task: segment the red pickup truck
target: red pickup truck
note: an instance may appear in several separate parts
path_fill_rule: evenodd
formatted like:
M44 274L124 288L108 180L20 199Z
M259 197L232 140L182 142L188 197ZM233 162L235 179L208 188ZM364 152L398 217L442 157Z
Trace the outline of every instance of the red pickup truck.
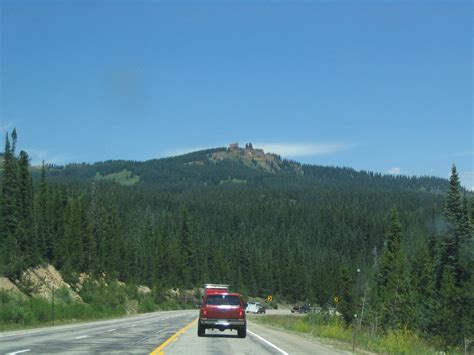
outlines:
M236 329L239 338L246 338L246 324L245 307L242 298L239 294L228 292L228 287L223 287L224 285L211 285L207 284L205 288L205 293L203 297L200 309L198 324L198 336L203 337L206 329L217 329L221 331L228 329Z

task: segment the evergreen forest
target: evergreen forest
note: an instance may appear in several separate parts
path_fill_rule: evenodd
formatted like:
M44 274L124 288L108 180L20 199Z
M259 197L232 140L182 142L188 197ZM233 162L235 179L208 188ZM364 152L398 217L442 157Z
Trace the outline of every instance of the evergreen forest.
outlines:
M6 135L1 175L0 220L0 274L15 280L27 268L44 263L53 264L70 282L74 282L82 271L94 275L104 274L127 283L147 285L158 289L199 287L208 282L230 284L232 290L248 296L273 296L289 302L304 302L325 307L337 307L347 325L356 321L381 333L395 329L408 329L445 348L460 346L465 338L474 335L474 246L473 241L474 195L462 188L455 165L451 166L451 178L392 176L346 168L303 165L276 157L272 173L237 160L212 161L208 157L215 153L225 154L227 148L217 148L169 158L145 161L109 161L92 164L44 165L32 168L27 151L17 152L17 131Z

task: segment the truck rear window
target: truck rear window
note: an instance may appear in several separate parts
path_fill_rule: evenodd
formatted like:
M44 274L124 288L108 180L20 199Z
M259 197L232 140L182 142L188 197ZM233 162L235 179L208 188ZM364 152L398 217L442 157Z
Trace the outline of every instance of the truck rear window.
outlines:
M240 305L240 298L237 296L231 295L227 295L218 294L214 295L208 295L207 299L206 300L206 305L229 305L236 306Z

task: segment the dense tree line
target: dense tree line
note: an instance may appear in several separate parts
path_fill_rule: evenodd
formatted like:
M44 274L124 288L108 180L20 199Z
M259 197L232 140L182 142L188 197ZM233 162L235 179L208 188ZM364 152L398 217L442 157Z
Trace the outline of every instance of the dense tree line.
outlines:
M92 181L97 174L107 175L119 172L126 169L132 172L135 176L139 176L142 187L159 187L163 189L177 189L215 186L231 177L245 181L247 186L264 188L296 186L296 187L317 185L321 187L350 186L355 189L388 190L403 190L426 191L437 193L445 193L448 188L447 180L436 177L415 177L387 175L365 171L357 171L353 169L312 165L301 165L296 162L288 160L280 161L280 174L269 174L264 171L227 160L216 162L209 162L208 158L212 153L226 151L226 148L216 148L190 153L175 157L149 160L144 162L117 160L113 160L91 164L69 164L65 166L48 165L48 178L52 181L73 183L77 182ZM36 172L33 177L40 177Z
M17 136L14 130L6 139L3 165L0 224L0 272L15 280L25 268L44 262L53 263L69 281L75 281L80 272L108 275L126 282L145 284L158 288L202 286L205 282L229 283L233 289L248 295L276 295L288 300L333 305L334 296L340 297L339 308L348 324L354 323L354 313L362 324L377 327L381 332L393 328L407 327L430 337L438 337L443 344L457 344L462 336L473 332L473 293L472 196L465 197L454 167L450 182L433 178L418 179L390 177L345 169L304 166L305 176L292 175L291 161L281 175L273 175L227 163L221 166L191 167L188 162L202 159L202 153L150 163L140 174L141 184L130 187L107 181L93 181L92 165L82 164L65 168L43 165L33 182L27 152L16 153ZM101 164L101 175L128 169L137 174L137 162L109 162ZM248 180L248 184L218 184L229 176Z

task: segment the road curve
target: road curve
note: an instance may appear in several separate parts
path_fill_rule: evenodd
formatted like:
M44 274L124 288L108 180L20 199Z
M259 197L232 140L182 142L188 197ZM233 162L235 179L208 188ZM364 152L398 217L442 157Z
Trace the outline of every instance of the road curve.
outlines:
M154 351L159 354L324 354L333 355L347 353L294 334L286 333L275 328L271 328L249 321L247 337L243 339L237 337L237 331L227 331L223 332L207 330L205 337L198 337L196 319L198 314L197 310L157 312L117 319L20 331L6 332L0 333L0 354L51 354L56 353L79 354L104 353L111 354L148 354Z

